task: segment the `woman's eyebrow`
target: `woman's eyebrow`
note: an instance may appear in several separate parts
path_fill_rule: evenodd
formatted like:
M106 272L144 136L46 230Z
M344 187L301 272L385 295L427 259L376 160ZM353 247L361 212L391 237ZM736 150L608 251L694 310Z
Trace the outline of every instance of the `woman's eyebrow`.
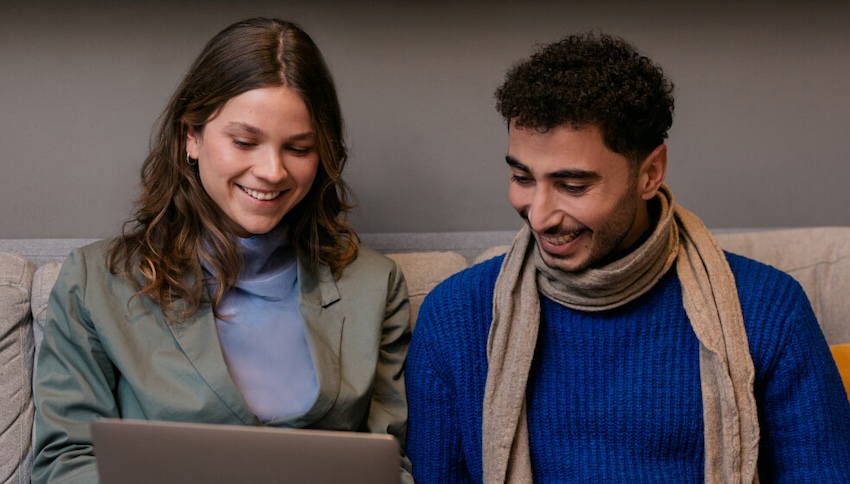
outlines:
M232 130L241 130L253 135L260 136L265 136L265 131L257 127L247 123L234 121L227 124L225 129ZM312 131L306 131L308 132L298 133L291 136L288 139L292 141L300 141L309 140L315 138L315 133Z
M307 131L309 132L300 133L289 137L290 140L295 141L311 140L315 138L315 133L312 131Z
M243 130L251 134L258 135L263 135L264 131L258 127L242 122L234 122L227 123L226 128L231 129L236 129Z

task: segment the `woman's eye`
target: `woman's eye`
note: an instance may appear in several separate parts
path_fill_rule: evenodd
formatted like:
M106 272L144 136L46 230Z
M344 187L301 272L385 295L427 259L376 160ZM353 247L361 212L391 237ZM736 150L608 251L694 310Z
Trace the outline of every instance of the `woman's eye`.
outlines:
M233 139L233 144L239 148L248 148L254 146L254 143L246 140L238 139Z
M291 153L297 156L303 156L308 154L312 152L313 151L313 147L305 147L291 146L287 148Z

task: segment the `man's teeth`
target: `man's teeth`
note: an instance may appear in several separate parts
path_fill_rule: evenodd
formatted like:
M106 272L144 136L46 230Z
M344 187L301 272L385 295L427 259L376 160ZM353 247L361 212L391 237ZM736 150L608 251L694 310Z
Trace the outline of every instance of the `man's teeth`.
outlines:
M554 245L560 245L565 244L570 242L576 238L578 234L564 234L566 235L553 236L555 237L549 236L542 237L548 242Z
M252 197L256 199L265 201L274 199L281 193L280 191L270 192L261 192L245 187L241 187L243 191Z

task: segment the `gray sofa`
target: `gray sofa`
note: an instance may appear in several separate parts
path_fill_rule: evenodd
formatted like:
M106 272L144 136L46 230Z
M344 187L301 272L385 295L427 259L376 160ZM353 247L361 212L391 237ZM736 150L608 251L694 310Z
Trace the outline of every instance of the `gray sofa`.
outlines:
M0 399L3 403L0 415L0 483L29 483L33 410L31 385L35 358L43 329L47 300L63 260L72 248L94 241L94 239L0 239ZM762 261L787 272L800 282L807 294L830 345L850 345L850 227L816 227L773 230L734 231L716 230L715 234L724 249ZM503 253L514 237L514 232L466 232L460 233L369 234L362 235L363 243L385 253L399 263L406 277L412 307L411 324L415 325L418 308L426 294L443 279L475 262Z

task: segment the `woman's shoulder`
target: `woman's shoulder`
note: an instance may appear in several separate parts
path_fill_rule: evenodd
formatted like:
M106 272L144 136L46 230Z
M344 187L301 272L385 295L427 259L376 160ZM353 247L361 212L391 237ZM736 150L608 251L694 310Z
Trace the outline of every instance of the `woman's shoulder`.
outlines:
M108 261L109 251L113 241L112 239L102 239L82 246L72 249L63 262L60 277L65 274L83 272L87 274L94 273L108 272Z
M71 250L62 264L52 289L50 299L56 303L69 303L67 297L71 296L93 311L103 310L110 305L109 301L123 301L115 305L119 312L126 311L126 302L130 300L136 289L132 282L126 278L113 274L109 266L109 252L112 240L105 239ZM90 303L97 306L89 307Z
M343 276L355 274L367 274L369 273L382 274L393 272L398 270L398 264L390 258L383 254L369 247L362 245L358 245L357 255L343 270Z
M81 255L87 259L91 259L95 260L107 257L110 249L116 240L112 238L104 238L72 250L71 254L77 253L77 254Z
M370 248L360 245L358 249L356 257L349 262L343 269L339 276L336 280L337 284L372 284L368 281L385 285L388 278L395 279L400 276L401 270L396 262L384 255ZM319 270L320 274L329 270L325 265ZM320 280L324 277L320 275Z
M392 260L384 254L366 245L359 244L358 249L357 256L354 261L359 261L360 263L373 264L373 263L391 265L395 263Z

